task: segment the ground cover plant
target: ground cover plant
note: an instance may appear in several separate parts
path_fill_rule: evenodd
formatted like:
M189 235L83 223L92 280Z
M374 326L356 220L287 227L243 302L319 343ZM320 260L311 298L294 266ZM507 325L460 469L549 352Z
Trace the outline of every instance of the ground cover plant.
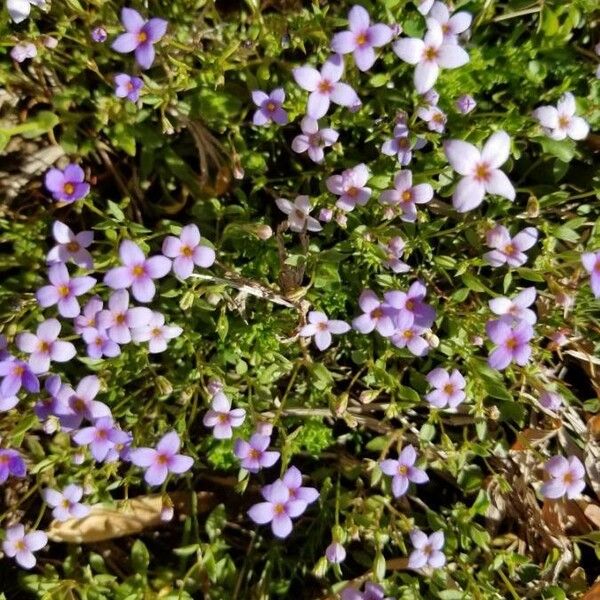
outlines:
M0 191L0 597L66 599L304 598L314 600L592 599L600 596L600 375L600 180L598 168L600 109L600 45L596 1L441 1L152 0L5 0L0 27Z

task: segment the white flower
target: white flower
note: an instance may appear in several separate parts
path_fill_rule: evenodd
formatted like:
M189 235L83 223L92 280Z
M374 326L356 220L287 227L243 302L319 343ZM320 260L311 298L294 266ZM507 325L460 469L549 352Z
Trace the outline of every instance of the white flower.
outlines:
M556 107L548 105L540 107L533 111L533 116L537 119L544 130L552 139L558 140L562 140L568 137L574 140L581 140L586 138L589 132L589 125L583 118L575 116L576 107L574 95L567 91L559 101Z

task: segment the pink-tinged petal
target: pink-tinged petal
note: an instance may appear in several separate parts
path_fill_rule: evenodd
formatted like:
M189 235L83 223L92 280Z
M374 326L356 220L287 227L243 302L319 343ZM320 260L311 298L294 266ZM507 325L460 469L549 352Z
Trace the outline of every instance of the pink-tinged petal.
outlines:
M399 58L408 63L415 65L421 60L424 48L424 43L422 40L414 38L403 38L393 43L393 50Z
M553 106L541 106L536 109L532 112L532 116L539 121L541 126L550 129L554 129L558 128L559 121L559 117L557 109Z
M554 456L545 463L544 468L552 477L557 478L561 478L569 472L570 466L569 461L565 457L561 456Z
M173 271L180 279L184 280L191 276L193 272L194 268L194 262L192 258L187 256L179 256L174 259L173 264Z
M429 13L434 3L434 0L419 0L417 8L420 13L425 16Z
M407 474L408 479L413 482L418 484L422 484L428 482L429 478L425 471L422 469L414 467L409 467Z
M276 204L281 211L285 214L289 215L294 209L295 208L293 203L286 199L282 198L278 198L277 200L276 198Z
M68 283L70 279L69 274L67 268L64 264L55 264L50 267L48 271L48 278L51 283L56 286L60 286Z
M586 484L584 480L577 480L567 486L566 491L567 498L571 499L578 498L586 487Z
M339 81L343 73L344 67L344 62L342 56L338 54L333 54L326 60L321 70L322 79L323 78L333 83Z
M451 69L461 67L469 62L469 55L463 48L455 44L443 44L438 51L438 64L443 68Z
M313 119L318 119L324 116L328 111L330 104L329 94L323 94L317 91L310 93L307 104L307 112Z
M382 153L388 156L392 156L398 153L398 146L396 140L391 139L384 142L381 148Z
M569 116L569 117L574 115L576 110L575 98L572 93L566 92L561 98L557 104L557 110L560 115Z
M442 388L449 382L450 378L448 372L442 368L435 368L427 374L426 379L433 387L438 388Z
M164 240L162 246L162 251L165 256L172 258L178 257L181 251L182 243L178 237L172 236L167 236Z
M179 450L180 446L180 439L177 433L172 431L163 436L156 446L157 452L172 455L176 454Z
M231 403L228 397L222 392L217 392L214 396L211 403L213 410L220 412L229 412L231 407Z
M428 555L424 552L420 550L415 550L410 554L408 563L408 567L415 570L420 569L427 565Z
M58 220L54 222L52 230L54 239L60 244L66 244L73 240L74 236L72 230L68 226Z
M450 13L448 8L443 2L435 1L428 14L428 17L432 18L439 22L442 25L448 22L450 17Z
M66 318L74 318L78 316L81 311L80 306L77 300L74 296L69 296L58 300L58 311L60 315Z
M346 322L341 320L328 320L328 328L331 333L336 334L342 334L347 333L351 329L350 325Z
M510 150L510 137L505 131L498 131L492 134L483 147L481 154L482 160L495 170L508 160Z
M433 197L433 189L431 185L426 183L422 183L414 186L412 190L412 195L413 201L417 204L422 204L430 202Z
M443 41L443 31L441 25L436 20L431 18L426 19L427 26L427 30L425 34L424 39L425 46L431 46L436 48L440 47Z
M512 355L507 349L503 347L499 347L493 351L490 355L488 359L488 363L490 367L499 370L503 370L511 363L512 359Z
M512 242L515 247L520 251L525 251L531 248L537 241L538 237L538 233L536 229L532 227L527 227L520 232L513 238Z
M489 178L485 183L485 190L489 193L501 196L511 201L515 200L516 191L509 179L503 172L497 169L495 169L490 172Z
M262 467L267 468L272 466L279 460L280 453L276 451L265 451L262 457L261 462Z
M61 327L60 322L56 319L48 319L39 325L36 332L39 339L46 341L52 341L56 339L60 333Z
M155 43L161 39L165 34L167 29L168 23L166 20L159 18L152 18L144 25L143 29L147 36L148 42Z
M506 227L501 225L497 225L486 232L486 242L488 246L495 248L500 248L511 242L510 234Z
M409 351L416 356L424 356L429 350L429 346L423 338L419 336L413 336L407 344Z
M389 337L394 334L395 328L394 323L390 317L385 316L377 320L375 327L378 333L384 337Z
M468 29L471 25L472 21L472 16L469 12L462 11L453 15L449 20L449 27L453 34L458 34L462 33Z
M369 27L370 22L370 18L368 13L365 8L359 5L354 5L351 9L348 14L349 27L351 31L357 33L361 33Z
M501 252L497 250L495 250L488 252L484 253L483 257L485 261L489 264L494 267L498 267L503 265L506 261L506 256Z
M364 186L370 177L368 167L364 163L360 163L352 168L353 176L353 182L355 186L360 188Z
M199 245L194 249L192 257L195 264L203 268L208 268L214 264L216 258L216 254L214 249L208 246L204 245Z
M344 181L341 175L334 175L327 178L326 182L326 186L329 191L334 194L339 195L343 194L343 189Z
M314 92L317 88L321 79L321 75L315 68L308 66L304 66L293 69L292 74L297 84L303 89L310 92Z
M62 494L56 490L50 488L46 488L46 489L42 491L42 496L44 500L49 506L54 507L58 506L61 502L63 498Z
M302 153L308 150L310 146L308 135L301 134L297 136L293 139L291 147L294 152L298 153Z
M448 403L448 397L446 393L440 390L436 389L426 395L427 401L433 406L437 408L441 408L445 407Z
M213 435L215 439L230 439L233 433L231 425L228 423L224 423L218 422L214 424Z
M454 369L451 374L450 378L450 382L457 388L462 389L465 387L466 383L465 379L461 373L458 370Z
M145 481L150 485L153 486L161 485L165 480L168 474L168 470L165 465L153 463L146 471L144 477Z
M525 308L531 306L535 301L537 295L537 291L535 287L530 287L524 289L516 295L513 301L515 305L521 308Z
M364 47L358 47L355 49L353 54L356 65L358 69L364 72L370 69L374 63L376 59L376 55L374 49L369 46ZM333 97L331 98L336 101Z
M143 263L145 260L145 256L139 246L130 240L124 240L119 247L119 254L122 264L128 266L134 266Z
M157 454L156 450L149 448L136 448L130 451L130 459L133 464L140 467L148 467L153 464L156 460Z
M569 466L569 470L573 476L579 479L584 478L586 473L585 468L581 461L575 456L571 456L568 460Z
M429 536L429 544L433 550L441 550L444 545L444 533L441 531L436 531Z
M36 298L38 302L41 306L45 308L53 305L57 303L59 299L59 293L56 287L52 285L47 285L39 289L36 293Z
M285 538L291 533L293 525L292 526L292 521L288 515L284 513L280 514L275 514L271 522L271 527L274 535L279 538Z
M371 333L375 327L375 321L367 314L363 314L353 320L352 323L353 328L359 332L365 334Z
M567 133L570 138L574 140L582 140L588 137L589 131L589 125L583 118L574 116L571 120Z
M143 18L138 11L133 9L124 7L121 12L121 21L126 30L131 32L138 33L143 27L145 23Z
M397 498L403 496L407 491L409 486L409 482L407 478L399 475L394 475L392 482L392 491L393 495Z
M269 96L263 91L259 90L255 90L251 92L251 94L252 100L256 106L260 108L264 102L266 102L269 98Z
M449 140L444 143L444 152L450 164L455 171L461 175L467 176L472 174L477 164L481 159L480 153L475 146L467 142L460 140Z
M155 51L154 47L151 43L147 42L139 45L138 46L135 51L135 57L137 62L141 68L145 70L151 67L155 57Z
M346 54L354 51L357 46L356 36L353 32L349 31L344 31L334 35L331 44L331 50L336 53L341 54Z
M433 568L441 568L446 563L446 558L444 554L438 550L434 550L430 555L428 561L429 566Z
M133 278L130 267L125 266L123 267L118 267L111 269L105 274L104 283L113 289L121 289L130 287L133 282Z
M290 500L286 505L286 511L288 515L292 518L296 518L303 514L306 510L307 506L307 502L300 499Z
M90 508L82 504L76 504L71 508L70 515L72 518L79 519L86 517L90 512Z
M47 354L42 354L34 351L31 355L28 361L29 367L33 373L37 374L41 374L47 372L49 368L50 364L50 359Z
M128 310L126 314L126 318L125 323L128 328L139 328L147 326L150 322L152 318L152 311L145 307L135 307Z
M417 529L413 529L409 534L412 544L415 549L421 549L425 547L429 542L428 536L423 532Z
M541 492L543 496L547 498L554 499L564 496L567 490L564 482L560 479L553 479L544 483L541 487Z
M333 129L329 128L323 128L320 133L322 139L326 146L331 146L337 141L339 137L339 133Z
M488 302L489 306L493 313L497 315L504 315L508 313L511 309L514 303L509 299L505 297L499 297L493 299Z
M134 51L138 46L139 42L137 34L131 33L124 33L119 35L112 44L112 49L120 53L128 53Z
M518 365L523 366L529 361L532 351L530 345L523 345L516 348L513 352L513 359Z
M135 299L142 303L150 302L154 297L156 290L153 280L148 275L134 280L131 286L132 293Z
M248 515L255 523L260 524L264 524L268 523L272 521L274 517L274 506L269 502L263 502L253 505L248 511Z
M590 285L593 293L596 298L600 298L600 272L595 271L591 273L590 281Z
M459 182L455 190L452 198L454 207L457 211L462 213L467 212L476 208L480 205L483 200L485 193L485 188L483 184L470 177L463 177Z
M146 271L149 276L153 279L161 278L168 274L171 269L171 260L165 256L159 255L154 256L146 260L145 265Z
M80 277L76 277L71 280L71 287L74 295L78 296L88 292L94 287L96 283L96 279L92 277L88 276L84 276Z
M389 476L393 476L397 474L399 464L398 460L389 459L385 459L379 463L379 465L383 473Z
M181 243L189 247L196 247L200 243L201 237L200 232L198 228L195 224L190 224L183 227L181 231L180 237Z
M36 563L36 559L33 553L28 550L21 550L16 553L15 558L18 564L25 569L30 569L34 567Z
M314 340L315 344L318 349L322 351L326 349L331 345L332 341L332 337L330 331L325 331L319 330L315 333Z
M399 455L399 459L398 460L400 464L404 465L409 466L413 465L417 457L415 448L411 445L408 445L404 448L403 448Z
M194 462L192 458L188 456L178 454L172 458L169 462L168 467L170 471L176 474L181 474L188 471L192 468Z
M384 24L376 24L368 28L368 33L369 37L369 41L373 47L379 47L384 45L390 42L392 38L392 31L390 27Z
M76 354L76 350L73 344L69 342L58 340L53 343L51 348L50 355L51 359L56 362L66 362L72 359Z
M47 189L52 192L57 193L62 193L65 181L64 175L62 171L55 168L51 168L45 175L44 183Z
M76 164L72 163L66 166L64 171L65 179L71 182L76 183L80 183L84 181L84 172L82 168Z
M312 337L317 332L317 328L316 324L307 324L300 329L299 334L300 336L305 337Z

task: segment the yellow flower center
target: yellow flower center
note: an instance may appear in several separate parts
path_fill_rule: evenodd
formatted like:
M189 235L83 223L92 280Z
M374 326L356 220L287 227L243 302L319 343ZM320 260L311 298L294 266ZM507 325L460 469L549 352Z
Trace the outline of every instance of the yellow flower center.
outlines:
M68 182L69 183L65 183L63 187L63 191L68 195L69 195L73 194L75 190L75 186L72 183Z
M181 247L181 254L186 257L190 257L193 255L193 251L189 246L185 245Z
M428 47L426 48L425 48L423 56L426 61L434 61L438 56L438 51L436 48L432 47Z
M409 190L405 190L402 194L401 198L403 202L407 202L411 201L412 197L412 192Z
M364 33L360 33L356 38L356 44L359 46L363 46L367 43L368 39L366 34Z
M136 265L135 267L134 265L132 272L135 277L139 277L143 275L144 273L144 267L141 265Z
M66 249L70 252L77 252L80 248L80 244L76 241L72 241L67 244L66 245Z
M479 163L476 167L474 176L476 180L480 181L485 181L489 178L490 174L490 170L487 164L483 163Z
M143 43L147 41L148 37L147 33L143 31L141 31L138 35L138 41L141 43Z
M271 101L269 101L266 106L267 110L270 112L271 112L275 111L276 107L276 105Z
M318 91L324 94L326 94L330 93L333 89L333 85L327 80L321 80L318 85Z
M448 383L443 387L443 391L447 394L449 395L453 393L454 391L454 387L452 383Z
M70 292L70 289L68 285L62 285L58 287L58 292L61 297L65 297L69 296Z

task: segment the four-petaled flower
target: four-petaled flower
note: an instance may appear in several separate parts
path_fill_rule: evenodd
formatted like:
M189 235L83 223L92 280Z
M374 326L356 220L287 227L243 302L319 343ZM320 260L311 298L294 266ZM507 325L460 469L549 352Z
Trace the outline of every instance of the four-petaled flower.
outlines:
M22 457L18 451L10 449L0 449L0 484L4 483L8 478L10 476L21 478L25 477L26 471L26 466Z
M444 535L442 531L437 531L428 536L422 531L415 529L410 532L411 541L415 550L410 554L409 558L408 567L412 569L420 569L425 567L440 568L445 565L446 559L444 553L441 551L444 545Z
M534 334L531 324L524 321L519 321L516 325L512 325L502 320L495 320L487 323L486 330L489 337L496 347L491 353L488 359L489 366L498 370L504 370L511 362L515 362L521 366L525 365L529 360L531 355L531 347L529 343Z
M430 131L434 131L440 133L444 132L447 119L447 115L440 109L437 106L429 105L424 107L420 107L417 111L417 116L426 122Z
M554 456L545 463L544 469L551 478L541 486L541 492L544 497L552 499L560 498L566 495L568 499L578 498L585 487L585 468L581 461L575 456L568 457L568 459L562 456Z
M56 413L65 429L70 430L79 428L84 419L93 422L102 418L111 416L111 412L108 406L104 403L95 399L100 390L100 381L96 375L89 375L82 378L78 384L75 390L69 385L65 384L60 385L53 395L57 397L59 404Z
M310 159L316 163L321 163L324 159L324 153L323 148L331 146L336 142L339 136L338 132L330 128L319 129L318 121L306 115L302 120L300 125L302 132L293 139L291 147L294 152L299 153L307 152Z
M538 237L538 233L536 229L532 227L527 227L511 238L510 234L506 227L501 225L497 225L486 232L486 244L494 250L485 253L483 257L491 266L496 267L502 266L505 263L512 267L519 267L526 263L527 259L525 251L530 249L537 241Z
M417 454L415 448L411 445L407 445L400 453L398 459L386 459L380 462L380 467L383 473L392 477L392 491L395 498L399 497L405 494L408 489L410 481L418 484L422 484L428 482L429 478L424 470L414 466L417 459Z
M48 276L50 284L42 287L36 292L36 297L40 305L45 308L57 304L59 314L64 317L69 318L73 318L79 315L81 310L77 297L86 293L94 287L96 281L93 277L87 276L75 277L71 278L64 263L59 263L49 266Z
M381 335L385 337L391 336L394 332L395 327L389 312L389 306L380 300L374 292L370 290L364 290L360 296L358 302L363 314L353 320L352 327L361 333L366 334L371 332L375 329Z
M430 11L428 17L438 22L441 26L445 42L450 43L457 43L457 36L467 30L470 26L472 21L472 17L470 13L463 11L458 12L451 15L448 6L442 2L436 0Z
M328 190L339 197L335 205L342 210L348 212L352 211L357 205L364 206L368 201L371 195L372 191L366 184L369 178L369 172L367 167L363 162L353 167L345 170L341 174L330 176L326 181L326 185Z
M465 398L465 394L464 390L466 383L464 378L457 369L453 369L451 373L442 368L435 368L426 375L427 380L435 389L427 394L426 399L433 406L437 408L443 408L447 406L452 409L456 407L463 402Z
M72 343L57 339L61 329L61 325L59 321L55 319L47 319L38 326L35 334L28 332L20 333L16 338L16 344L19 349L24 352L30 354L29 362L29 366L33 373L40 374L48 371L51 361L60 362L67 362L73 358L76 354L76 350Z
M391 156L396 155L401 165L406 166L412 161L412 149L418 150L423 148L426 144L425 140L418 138L413 142L409 136L409 130L407 126L403 121L394 126L393 138L386 140L381 147L381 152L386 155Z
M190 224L183 227L179 237L172 236L168 236L164 239L162 247L162 253L167 257L173 259L173 272L181 279L187 279L192 273L195 265L200 267L207 268L213 265L216 257L214 249L201 243L201 235L198 227L194 224Z
M212 398L211 407L204 416L203 423L205 426L213 428L213 436L217 439L230 439L233 433L232 429L241 426L245 419L246 411L242 408L232 409L230 400L222 391L218 391Z
M139 98L141 90L144 86L144 82L141 78L123 73L120 73L114 76L115 94L118 98L126 98L132 102L136 102Z
M51 192L54 199L61 202L71 203L84 197L89 193L90 185L84 181L85 176L83 170L79 165L73 164L68 164L63 171L57 168L52 168L46 173L44 181L47 189Z
M6 537L2 544L3 551L8 557L15 558L16 562L22 567L26 569L30 569L34 567L36 563L36 558L33 554L47 545L47 535L43 531L35 530L29 531L26 535L24 526L19 524L6 528Z
M400 211L400 219L407 222L415 222L417 214L416 204L422 204L430 202L433 197L433 189L431 185L427 183L418 184L413 186L412 179L412 172L409 170L403 170L396 173L394 180L394 189L385 190L380 195L379 199L381 203L392 205Z
M383 264L395 273L404 273L410 271L410 266L401 260L405 246L405 242L401 237L397 236L388 241L385 245L380 243L379 246L386 254L386 259Z
M176 325L165 325L165 316L161 313L157 311L153 311L148 322L143 326L137 328L132 331L132 339L136 342L148 342L148 351L151 353L157 353L164 352L167 348L168 341L177 337L183 332L182 328Z
M97 328L102 331L106 331L109 338L118 344L128 344L132 339L132 330L135 328L143 328L149 324L153 313L149 308L143 307L129 307L129 293L125 290L119 290L112 293L108 301L108 308L100 311L96 316Z
M326 349L332 344L332 334L342 334L350 331L350 325L344 321L340 320L329 319L325 313L318 311L310 311L308 314L308 324L304 326L300 329L299 335L305 337L314 337L315 344L321 351Z
M279 209L288 216L287 221L291 230L297 232L303 232L305 229L309 231L316 232L321 231L322 227L318 220L310 216L311 208L309 197L305 195L298 195L293 203L286 199L282 198L276 199L276 203Z
M89 446L92 455L96 461L101 462L105 460L110 450L114 448L118 445L127 442L129 438L127 433L117 428L114 423L112 417L101 417L95 421L93 425L81 429L73 435L73 441L80 446Z
M268 94L260 90L256 90L252 91L252 99L254 103L258 108L255 112L253 118L253 124L259 126L267 125L270 121L280 125L286 125L288 122L288 114L282 107L285 97L285 91L281 88L277 88Z
M574 140L581 140L586 138L589 132L589 125L584 119L575 115L576 108L574 95L567 91L559 101L556 107L548 105L539 107L533 111L533 115L538 121L547 135L556 140L562 140L568 137Z
M79 502L83 495L83 487L73 484L69 484L64 488L62 492L51 488L46 488L42 493L45 502L53 508L52 514L54 518L61 522L73 518L79 519L88 515L90 511L89 507Z
M94 236L93 231L83 231L76 234L65 224L58 220L54 222L52 229L53 236L57 244L49 252L46 259L48 263L52 264L57 263L66 263L70 258L76 265L88 269L93 269L93 261L91 255L87 249L92 243Z
M262 468L267 468L273 466L279 458L280 454L278 451L267 451L270 441L270 437L254 433L248 442L240 438L236 439L234 446L234 453L237 458L241 460L241 466L248 471L252 473L256 473Z
M4 360L0 361L0 376L3 377L0 387L0 395L4 398L10 397L16 395L22 387L32 393L38 393L40 388L39 380L28 364L11 356L7 356Z
M524 289L520 292L512 299L505 297L498 297L489 301L489 306L493 313L500 316L505 321L509 323L517 322L523 320L532 325L536 323L537 317L534 311L529 308L535 301L537 293L535 287L530 287Z

